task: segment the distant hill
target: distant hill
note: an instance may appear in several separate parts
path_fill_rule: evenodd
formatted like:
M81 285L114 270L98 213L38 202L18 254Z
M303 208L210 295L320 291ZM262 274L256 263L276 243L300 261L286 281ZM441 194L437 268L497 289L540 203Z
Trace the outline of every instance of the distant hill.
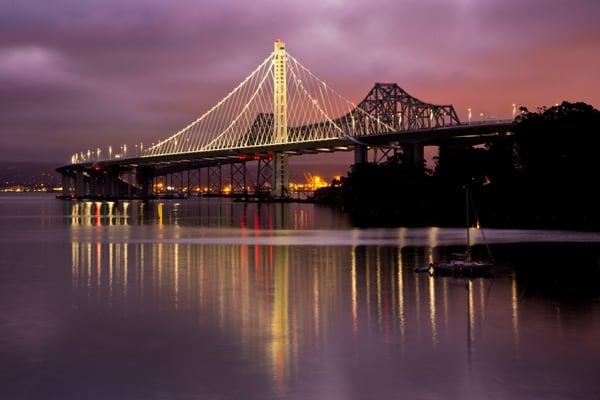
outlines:
M60 184L60 177L54 170L58 164L49 162L39 163L17 162L0 162L0 187L7 187L17 185L33 186L43 184L47 186Z

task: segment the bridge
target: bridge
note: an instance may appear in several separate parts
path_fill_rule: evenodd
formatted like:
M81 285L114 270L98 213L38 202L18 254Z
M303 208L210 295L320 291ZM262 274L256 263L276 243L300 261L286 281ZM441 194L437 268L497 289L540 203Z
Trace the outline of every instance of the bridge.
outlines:
M186 193L198 192L207 195L258 195L272 199L285 199L289 197L289 157L307 154L354 151L354 163L367 162L370 150L376 163L401 152L408 162L418 163L424 161L424 147L463 144L481 144L510 133L512 120L461 123L452 105L437 105L424 102L412 96L394 83L376 83L363 100L357 105L335 91L287 52L284 41L276 40L273 51L256 68L219 102L191 123L163 140L145 147L141 142L128 149L126 145L116 149L90 151L73 154L69 164L56 169L62 176L63 198L95 198L152 197L158 188L185 188Z

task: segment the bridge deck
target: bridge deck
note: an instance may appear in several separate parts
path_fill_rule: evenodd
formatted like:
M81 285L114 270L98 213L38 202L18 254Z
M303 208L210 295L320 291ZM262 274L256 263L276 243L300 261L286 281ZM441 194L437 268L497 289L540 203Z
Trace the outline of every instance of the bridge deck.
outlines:
M143 166L160 168L179 165L184 169L192 165L199 167L213 165L219 163L226 164L268 157L274 153L282 152L292 155L311 154L323 152L349 151L358 145L378 147L399 146L410 144L433 145L440 145L459 142L473 144L485 143L510 132L513 125L511 121L498 121L489 123L462 124L423 130L404 131L373 135L281 144L247 147L236 149L174 154L169 155L136 157L102 161L95 163L69 164L56 169L61 173L69 173L93 168L99 166L106 168L127 170Z

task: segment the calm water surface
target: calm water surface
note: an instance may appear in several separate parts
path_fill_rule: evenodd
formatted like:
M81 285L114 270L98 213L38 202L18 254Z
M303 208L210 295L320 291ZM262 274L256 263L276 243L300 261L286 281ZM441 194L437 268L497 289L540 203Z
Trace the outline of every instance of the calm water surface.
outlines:
M112 203L60 201L45 195L0 195L0 398L7 399L469 399L556 398L599 399L600 391L600 233L505 230L485 230L499 264L490 277L471 279L432 276L412 272L413 266L444 259L464 243L464 230L435 228L353 229L346 216L312 205L249 205L214 199Z

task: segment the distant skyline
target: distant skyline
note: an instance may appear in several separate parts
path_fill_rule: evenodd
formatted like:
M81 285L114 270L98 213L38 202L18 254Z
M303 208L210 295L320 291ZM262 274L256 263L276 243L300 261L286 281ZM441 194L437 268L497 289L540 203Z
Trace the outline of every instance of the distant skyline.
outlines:
M411 94L427 102L453 104L463 120L469 108L488 117L510 118L513 103L533 108L566 100L586 102L600 107L600 2L596 0L394 0L350 1L330 0L282 1L175 1L58 0L54 1L0 0L0 155L0 161L34 160L66 163L73 152L125 143L150 142L166 137L200 115L234 87L271 51L274 38L285 39L289 52L341 94L358 103L375 82L396 82Z

